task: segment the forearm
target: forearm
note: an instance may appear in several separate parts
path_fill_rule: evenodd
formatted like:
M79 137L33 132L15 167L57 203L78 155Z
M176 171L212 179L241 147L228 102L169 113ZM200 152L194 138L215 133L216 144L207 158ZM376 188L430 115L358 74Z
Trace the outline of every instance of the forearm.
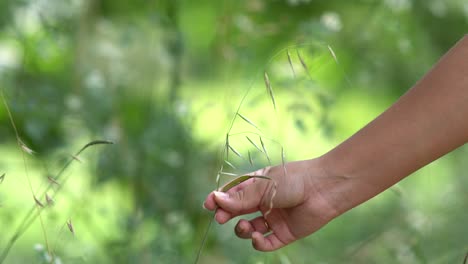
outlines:
M353 183L353 188L342 187L351 204L343 203L338 210L343 212L360 203L376 195L415 171L467 142L468 138L468 36L465 36L439 61L431 71L391 107L381 115L357 133L321 158L325 167L332 175L347 178Z

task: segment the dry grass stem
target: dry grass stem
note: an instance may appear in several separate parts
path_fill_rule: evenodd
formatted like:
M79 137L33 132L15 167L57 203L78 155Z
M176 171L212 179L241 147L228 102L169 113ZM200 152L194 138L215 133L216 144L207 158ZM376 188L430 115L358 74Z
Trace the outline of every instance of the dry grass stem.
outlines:
M240 176L232 180L223 186L220 191L222 192L226 192L228 191L232 188L238 185L243 182L252 178L257 178L262 179L271 180L271 178L266 176L260 175L242 175L244 176Z
M74 155L70 155L74 160L80 163L82 163L82 160L76 156Z
M273 180L272 193L269 204L269 208L265 214L264 215L265 220L269 214L270 214L272 210L274 205L273 202L275 197L277 193L277 183L274 181Z

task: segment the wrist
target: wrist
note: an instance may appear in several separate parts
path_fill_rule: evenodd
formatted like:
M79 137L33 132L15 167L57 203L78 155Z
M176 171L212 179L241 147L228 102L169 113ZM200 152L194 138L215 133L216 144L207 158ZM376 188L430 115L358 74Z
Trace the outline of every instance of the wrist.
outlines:
M370 199L382 191L382 188L366 180L366 177L360 175L358 170L353 168L354 167L343 166L341 160L335 158L333 155L327 154L317 159L317 161L320 165L323 177L327 180L320 180L320 184L315 187L320 194L330 205L336 212L336 217Z

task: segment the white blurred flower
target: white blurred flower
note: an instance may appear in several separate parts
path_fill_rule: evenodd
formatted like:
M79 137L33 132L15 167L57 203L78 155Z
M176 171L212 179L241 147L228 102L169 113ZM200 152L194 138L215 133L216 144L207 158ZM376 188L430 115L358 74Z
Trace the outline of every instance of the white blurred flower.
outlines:
M1 73L3 69L9 69L14 68L20 64L20 55L18 49L14 46L0 43L0 73Z
M342 23L339 15L335 12L326 12L324 13L323 13L320 19L320 21L328 30L336 32L340 31L342 28Z
M390 8L394 11L397 12L405 11L411 8L411 1L407 0L385 0L384 3Z
M442 17L446 16L447 12L447 5L442 1L437 0L435 1L431 1L429 4L429 8L431 12L434 16L441 17Z
M311 2L311 0L289 0L287 1L289 5L296 6L303 3L306 4Z

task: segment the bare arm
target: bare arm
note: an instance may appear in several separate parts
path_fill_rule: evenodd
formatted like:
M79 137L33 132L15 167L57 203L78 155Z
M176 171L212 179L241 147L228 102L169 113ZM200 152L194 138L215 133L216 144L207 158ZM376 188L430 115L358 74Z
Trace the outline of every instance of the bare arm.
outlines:
M203 205L209 210L216 210L216 221L222 225L234 217L258 211L262 212L262 216L249 220L240 220L235 229L236 234L242 238L252 239L253 245L257 250L266 251L275 250L311 234L336 217L380 193L418 169L467 142L468 138L468 36L465 36L439 61L429 73L385 112L354 135L323 156L315 159L286 163L287 172L280 166L266 168L255 173L270 176L278 186L275 196L272 181L266 181L251 179L230 190L226 193L211 192Z
M468 138L468 36L465 36L438 62L432 70L390 108L377 118L350 138L322 157L326 168L334 175L346 177L356 182L361 190L357 192L350 190L353 194L346 195L346 199L352 199L350 206L340 202L339 211L347 210L354 204L358 204L376 195L415 171L467 142Z

